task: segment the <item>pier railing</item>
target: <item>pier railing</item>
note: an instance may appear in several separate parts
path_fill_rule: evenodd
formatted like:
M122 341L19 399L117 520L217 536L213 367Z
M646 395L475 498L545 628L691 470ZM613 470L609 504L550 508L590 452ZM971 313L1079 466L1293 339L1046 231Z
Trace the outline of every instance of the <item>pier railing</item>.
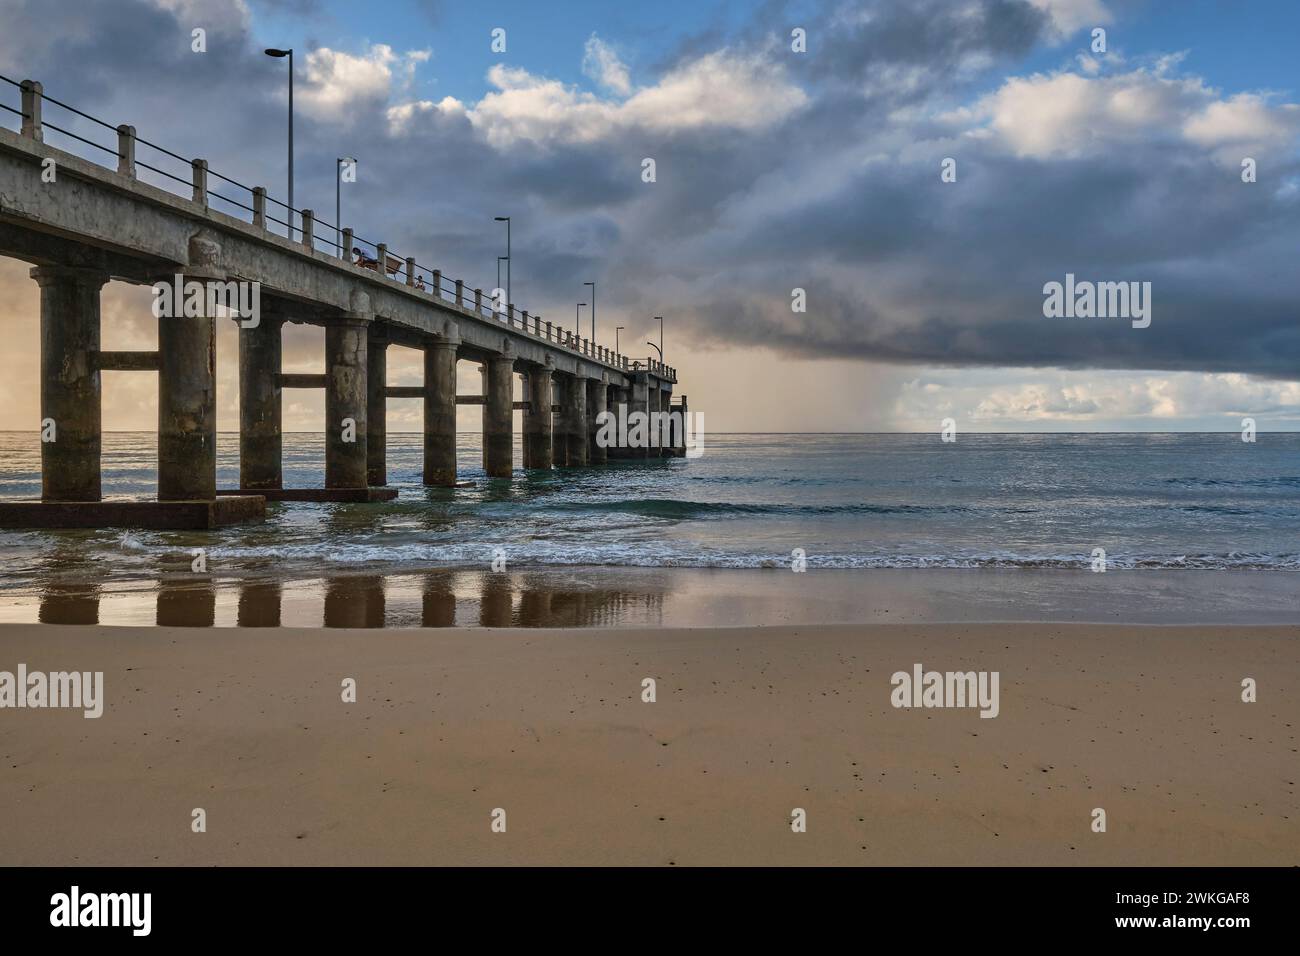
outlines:
M45 131L51 131L98 152L113 157L117 173L135 180L144 169L158 187L177 193L176 183L183 187L179 194L208 209L215 201L237 211L226 213L263 229L301 243L313 251L327 251L356 268L371 268L383 278L406 285L415 291L506 325L512 329L625 372L645 371L676 382L676 369L652 358L634 360L569 331L509 303L499 303L481 289L391 251L386 243L371 241L356 235L354 230L318 219L312 209L297 209L269 195L263 186L249 186L212 169L204 159L189 159L139 136L134 125L113 125L44 93L41 83L30 80L17 81L0 74L0 83L18 89L20 106L16 108L0 101L0 112L19 116L22 136L44 142ZM66 124L73 127L80 119L115 136L111 147L44 118L46 105L61 109L75 118ZM352 249L361 248L371 266L351 262ZM161 167L180 163L185 175ZM138 158L142 147L151 162ZM219 180L221 188L214 188L210 180ZM328 234L338 235L338 242L327 238Z

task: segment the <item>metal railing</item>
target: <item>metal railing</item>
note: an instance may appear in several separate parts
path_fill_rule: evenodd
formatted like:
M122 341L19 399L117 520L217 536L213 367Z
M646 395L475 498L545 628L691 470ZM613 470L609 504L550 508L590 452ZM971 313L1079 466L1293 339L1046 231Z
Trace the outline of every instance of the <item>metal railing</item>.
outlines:
M419 265L414 258L397 255L386 244L358 237L353 230L317 219L312 209L295 209L268 194L263 186L247 186L210 168L205 159L189 159L139 136L133 125L112 125L44 93L41 83L29 80L17 81L0 74L0 82L19 89L22 105L16 109L0 101L0 111L20 116L22 136L43 142L46 129L115 158L117 173L138 181L141 168L159 179L164 189L176 182L190 190L189 199L209 209L213 199L242 212L226 213L236 218L251 214L251 224L278 235L272 224L283 227L283 236L314 251L323 246L352 267L369 269L424 294L501 323L516 331L624 371L645 371L676 380L676 370L652 358L633 360L523 310L516 310L514 303L501 303L460 279L451 279L438 270ZM48 121L43 114L48 103L94 126L114 133L117 141L111 147ZM237 199L209 186L209 176L241 192ZM188 168L188 178L160 167L177 161ZM153 151L149 158L160 165L145 162L136 155L140 147ZM336 243L316 233L318 228L341 236ZM353 249L361 250L364 259L352 261ZM267 208L282 210L283 219ZM240 201L245 193L249 202Z

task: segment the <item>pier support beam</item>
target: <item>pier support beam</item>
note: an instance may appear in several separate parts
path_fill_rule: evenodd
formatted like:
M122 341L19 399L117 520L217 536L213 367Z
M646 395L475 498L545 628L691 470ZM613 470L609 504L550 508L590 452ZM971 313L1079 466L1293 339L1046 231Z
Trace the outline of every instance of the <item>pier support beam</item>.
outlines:
M562 428L564 455L562 463L568 467L584 467L589 464L587 422L586 393L586 381L583 377L566 375L562 380Z
M258 326L239 328L240 448L240 489L269 490L282 488L282 390L279 379L282 366L282 318L263 315Z
M42 500L49 502L101 501L101 378L96 358L100 348L100 291L109 278L105 273L76 268L43 266L32 269L30 275L40 285L41 333ZM51 423L53 440L45 440Z
M488 477L511 477L513 469L513 356L507 354L486 359L483 366L484 405L483 416L483 459L484 469Z
M325 485L327 489L367 488L367 420L368 322L362 317L349 315L326 324L326 410Z
M639 412L648 416L651 386L648 373L644 372L638 372L633 375L632 385L630 389L631 395L628 410L629 419L633 414ZM644 447L628 449L628 457L642 459L650 457L650 449L647 441ZM649 435L649 428L647 424L647 439Z
M455 487L457 474L456 449L456 378L458 337L449 334L446 339L441 339L426 346L424 353L424 464L423 483L430 486Z
M367 355L367 464L368 485L376 487L386 486L386 360L388 341L378 326L372 324L368 332Z
M163 501L214 501L216 493L215 317L174 315L159 318L158 347L159 360L158 397L158 500Z
M647 456L655 458L664 456L664 448L662 444L664 437L663 429L656 414L667 411L667 404L664 400L662 390L658 381L650 378L648 385L648 409L651 425L649 437L650 445Z
M552 369L546 366L534 365L527 371L527 400L530 406L525 412L523 420L524 436L523 449L525 469L549 469L553 468L552 388Z
M598 465L606 463L608 456L608 449L600 445L597 440L600 417L607 411L608 395L608 374L602 374L600 378L587 380L587 396L586 401L588 445L588 456L591 464Z

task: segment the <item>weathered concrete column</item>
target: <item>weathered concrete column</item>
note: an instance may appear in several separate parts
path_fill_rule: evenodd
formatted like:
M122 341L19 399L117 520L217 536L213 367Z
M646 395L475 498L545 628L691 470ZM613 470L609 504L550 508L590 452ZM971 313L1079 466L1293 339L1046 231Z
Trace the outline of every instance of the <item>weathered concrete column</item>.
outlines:
M631 397L628 408L629 421L634 413L638 412L648 415L651 386L647 372L635 372L631 387ZM628 457L637 458L645 458L650 457L650 447L643 446L639 448L628 448ZM646 436L648 445L649 427L647 422Z
M278 378L282 368L282 318L262 315L258 326L239 328L240 439L240 487L244 489L282 489L282 391Z
M631 389L618 386L611 386L608 401L608 409L615 418L615 427L618 427L618 417L622 406L624 416L630 410L629 406L631 397ZM617 445L605 449L608 459L625 459L631 457L627 448Z
M100 292L109 277L100 272L66 267L36 267L29 273L40 285L41 335L42 500L49 501L101 501L101 378L96 359L100 346Z
M173 303L172 315L159 317L158 343L159 363L158 498L162 501L193 500L215 501L216 469L215 315L185 316L179 303ZM195 234L188 242L188 263L180 279L202 283L226 280L220 244L209 234ZM175 275L162 277L174 281Z
M663 394L659 382L655 379L651 378L648 383L647 408L650 426L648 436L650 447L648 451L649 457L662 457L664 452L663 443L664 437L662 423L656 414L668 410L664 407Z
M381 328L372 323L368 330L367 357L367 387L368 391L366 432L367 438L367 479L370 486L381 487L386 485L386 352L389 343Z
M423 484L432 486L455 487L457 475L456 446L456 380L458 336L452 330L446 336L427 345L424 354L424 465Z
M367 488L368 318L353 312L326 324L325 361L326 387L326 488Z
M215 499L216 471L215 316L191 317L175 315L159 318L158 347L159 359L158 498L162 501Z
M510 477L513 470L513 372L514 358L509 353L488 358L483 365L484 403L483 408L483 459L484 469L488 477Z
M567 376L563 379L562 418L562 428L564 439L564 457L563 464L568 467L584 467L589 463L586 400L586 381L582 376Z
M604 464L608 457L608 449L597 442L597 436L600 426L598 422L599 417L607 411L608 391L608 374L602 374L600 378L594 378L587 381L587 413L588 451L589 459L592 464Z
M549 366L534 365L529 368L527 374L527 399L530 405L523 418L524 438L523 443L524 467L528 469L551 469L554 461L552 445L553 435L551 407L553 403L552 370Z

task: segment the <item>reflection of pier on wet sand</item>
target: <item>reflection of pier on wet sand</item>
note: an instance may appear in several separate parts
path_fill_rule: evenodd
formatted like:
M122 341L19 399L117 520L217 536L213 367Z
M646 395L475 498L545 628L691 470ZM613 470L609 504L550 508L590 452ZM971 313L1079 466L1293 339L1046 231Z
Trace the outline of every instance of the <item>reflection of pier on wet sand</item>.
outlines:
M1293 572L1145 572L1100 575L1060 570L1016 570L820 571L803 575L770 570L667 568L536 568L495 573L485 569L429 569L384 575L375 570L301 578L247 577L162 570L153 578L115 580L75 554L57 562L59 573L46 573L19 589L0 591L0 623L355 628L730 626L788 624L1041 621L1076 622L1300 624Z
M156 587L112 590L92 581L52 578L40 587L36 619L47 624L156 624L160 626L203 627L229 626L246 627L323 626L331 628L441 627L582 627L631 623L651 625L662 623L663 591L648 581L639 588L595 587L558 589L554 577L523 573L436 570L404 575L351 574L318 579L283 580L262 578L233 579L184 573L160 575Z

